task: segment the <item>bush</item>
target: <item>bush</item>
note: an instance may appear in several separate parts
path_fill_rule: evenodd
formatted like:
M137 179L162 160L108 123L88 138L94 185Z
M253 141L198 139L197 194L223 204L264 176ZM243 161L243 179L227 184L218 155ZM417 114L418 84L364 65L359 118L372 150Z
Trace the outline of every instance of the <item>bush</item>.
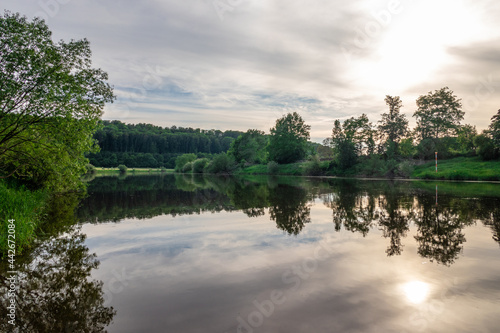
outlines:
M182 167L182 171L183 173L187 173L192 172L193 168L193 162L189 162L187 163Z
M193 162L192 168L192 172L195 173L203 173L204 169L209 162L209 159L205 158L201 158L203 159L198 159Z
M186 163L194 161L196 159L196 155L191 153L189 154L184 154L177 157L175 161L175 171L177 172L181 172L183 168Z
M323 174L323 171L320 165L320 163L319 159L317 155L314 155L309 162L306 163L304 169L304 175L313 176L319 176Z
M123 174L127 172L127 167L124 165L122 164L118 166L118 168L121 174Z
M267 172L270 174L277 174L279 169L279 165L278 163L274 161L270 161L267 165Z
M217 155L216 155L210 163L206 165L205 169L204 170L205 172L215 174L226 173L228 174L233 172L237 167L237 166L234 160L225 153L221 153Z
M95 174L96 172L96 168L95 166L91 164L87 164L86 167L86 174Z
M163 165L160 169L161 174L162 173L165 173L167 170ZM135 172L135 169L134 170Z
M413 164L409 161L402 161L397 167L397 173L396 171L397 176L405 178L410 178L414 170L414 168Z

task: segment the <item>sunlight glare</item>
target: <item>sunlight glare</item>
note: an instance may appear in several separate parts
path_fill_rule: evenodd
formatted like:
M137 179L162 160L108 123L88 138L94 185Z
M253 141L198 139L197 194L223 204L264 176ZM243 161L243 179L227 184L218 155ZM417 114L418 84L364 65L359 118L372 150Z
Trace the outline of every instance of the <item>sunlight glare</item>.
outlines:
M406 297L407 297L408 301L414 304L419 304L426 300L428 296L430 288L428 284L420 281L412 281L407 283L403 286L403 290Z
M453 61L448 52L449 47L462 44L481 35L483 31L479 16L474 13L464 1L454 1L446 0L439 2L424 1L414 3L403 11L400 17L395 17L380 41L376 53L376 60L364 66L364 77L384 89L394 89L403 90L421 82L426 82L442 68Z

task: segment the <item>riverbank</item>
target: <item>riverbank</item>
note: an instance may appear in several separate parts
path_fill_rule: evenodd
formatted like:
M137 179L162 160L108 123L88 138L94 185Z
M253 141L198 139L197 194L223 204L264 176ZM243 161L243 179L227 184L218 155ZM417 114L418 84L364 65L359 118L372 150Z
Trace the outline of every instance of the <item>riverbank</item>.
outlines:
M167 173L173 173L175 169L155 168L132 168L126 170L125 174L132 175L138 174ZM124 174L117 168L106 168L96 167L95 170L95 174L96 176L105 175L117 175Z
M453 180L466 180L489 181L500 181L500 160L488 161L484 161L477 157L460 157L454 159L438 161L438 167L436 172L435 162L431 162L420 166L416 166L412 174L412 178L419 179Z
M453 159L438 161L438 169L437 173L434 161L419 165L414 165L413 169L407 178L412 179L458 180L493 181L500 181L500 160L488 161L484 161L477 157L461 157ZM300 162L298 163L278 165L272 174L279 175L284 175L305 176L310 175L311 166L311 162ZM359 172L360 166L356 167L341 175L337 174L333 171L328 169L329 161L323 161L319 163L319 170L323 176L347 176L355 178L370 178ZM236 173L246 175L271 174L268 169L267 165L252 165L241 169ZM380 176L375 177L380 179Z
M36 236L35 231L41 222L43 211L46 206L50 196L48 191L45 190L31 191L23 187L15 187L0 181L0 215L2 218L0 221L0 256L13 253L8 250L14 250L16 255L22 253L22 251L30 246Z

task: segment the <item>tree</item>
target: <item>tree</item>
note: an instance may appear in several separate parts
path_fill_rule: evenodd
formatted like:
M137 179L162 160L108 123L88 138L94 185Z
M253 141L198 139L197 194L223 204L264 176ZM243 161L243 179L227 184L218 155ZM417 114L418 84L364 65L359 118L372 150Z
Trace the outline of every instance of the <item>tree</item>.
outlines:
M358 155L365 154L369 155L373 154L375 149L374 132L372 123L369 120L366 114L363 114L357 118L352 117L344 121L343 126L344 135L348 139L354 143L357 151Z
M500 108L495 115L491 118L492 122L489 126L489 132L493 140L494 144L497 149L500 149Z
M252 164L257 163L264 163L267 157L266 151L267 139L264 135L264 132L254 129L249 129L245 134L239 135L237 139L233 141L229 150L229 155L233 156L236 162L239 163L245 161Z
M417 119L417 124L416 131L422 140L427 138L436 139L456 134L456 132L460 127L460 123L463 119L464 115L462 108L461 100L457 98L447 86L434 92L430 92L426 95L420 96L416 101L418 109L414 112L413 116Z
M335 155L335 161L341 170L346 170L353 166L357 163L358 158L364 152L369 155L373 154L375 146L374 136L374 132L366 114L363 114L357 118L352 117L344 121L342 125L339 120L335 120L331 138L326 139L323 143L332 147Z
M474 126L467 124L465 125L460 127L457 134L458 134L457 142L459 146L460 152L465 153L473 152L475 147L473 141L474 137L478 134L475 126Z
M294 112L286 115L279 119L277 119L275 127L271 128L271 134L268 149L270 161L275 161L281 164L294 162L304 158L306 154L308 146L307 145L310 135L310 126L305 124L305 123L301 116L298 113Z
M395 143L397 149L397 145L408 133L408 121L404 114L400 114L400 110L403 105L401 100L399 96L391 97L393 96L386 95L385 101L389 108L389 113L383 113L382 118L379 122L378 130L385 138L387 143Z
M191 153L189 154L184 154L177 157L175 161L175 171L180 172L181 172L183 168L187 163L192 162L196 160L196 155Z
M103 70L91 68L91 50L87 40L54 43L51 38L51 33L44 21L35 17L30 23L26 17L7 12L0 18L0 175L4 178L10 176L24 177L36 185L59 190L70 188L80 183L79 176L85 172L85 165L89 162L83 154L97 149L92 135L98 127L105 103L114 101L113 89L106 83L107 75Z

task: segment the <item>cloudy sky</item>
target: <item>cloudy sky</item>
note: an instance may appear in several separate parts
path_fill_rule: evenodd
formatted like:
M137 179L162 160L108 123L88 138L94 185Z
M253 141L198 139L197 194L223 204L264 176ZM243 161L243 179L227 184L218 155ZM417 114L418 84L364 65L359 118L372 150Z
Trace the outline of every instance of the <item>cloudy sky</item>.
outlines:
M465 122L484 130L500 105L500 2L493 0L313 0L152 0L148 1L46 0L2 0L3 8L30 17L39 16L46 19L55 40L88 38L91 43L94 65L108 71L110 84L114 85L117 101L105 108L104 119L116 119L130 123L148 122L163 126L173 126L243 130L255 128L268 132L277 118L288 112L298 111L312 127L311 136L314 141L320 141L330 135L334 120L367 114L374 124L387 108L384 102L385 95L401 96L404 106L403 111L414 125L415 98L448 85L462 101L466 112Z

